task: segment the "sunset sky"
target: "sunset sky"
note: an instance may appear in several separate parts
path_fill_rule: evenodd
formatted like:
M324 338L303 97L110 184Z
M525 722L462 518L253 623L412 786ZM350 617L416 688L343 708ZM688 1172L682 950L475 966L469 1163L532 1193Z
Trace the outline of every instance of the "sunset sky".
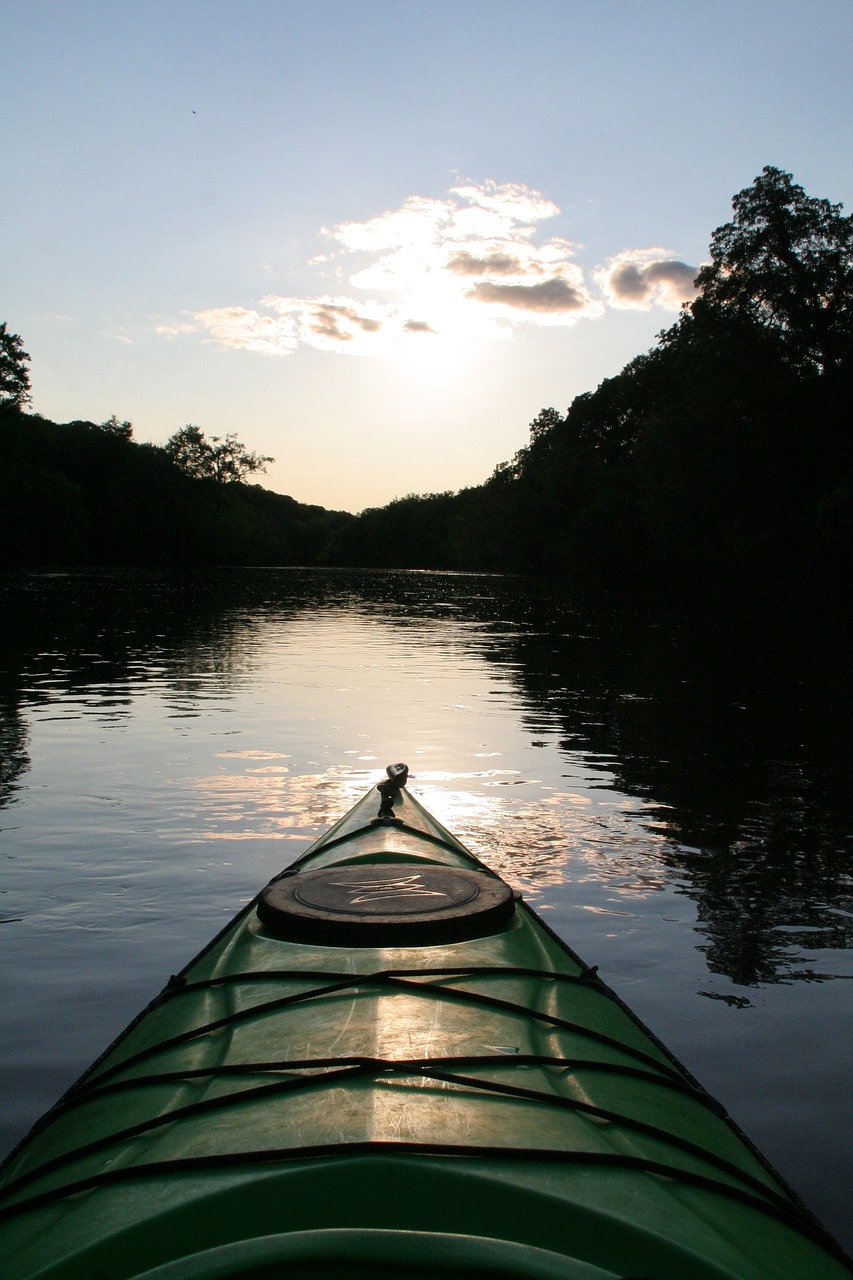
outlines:
M262 482L301 501L356 511L413 492L442 491L479 483L528 440L528 425L543 406L566 406L650 346L688 297L714 228L729 218L731 197L770 163L791 172L809 193L853 206L853 6L849 0L307 0L30 1L0 0L3 32L0 315L30 351L34 410L58 421L131 419L137 440L159 442L190 421L212 436L235 430L248 446L277 459Z

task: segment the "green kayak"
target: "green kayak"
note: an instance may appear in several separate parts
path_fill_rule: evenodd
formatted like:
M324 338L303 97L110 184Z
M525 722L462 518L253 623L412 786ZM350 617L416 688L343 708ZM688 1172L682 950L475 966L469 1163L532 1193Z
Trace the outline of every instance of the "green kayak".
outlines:
M853 1268L841 1250L705 1092L605 985L520 898L411 798L401 764L225 928L163 991L11 1154L0 1172L0 1252L5 1280L206 1280L532 1277L553 1280L848 1280Z

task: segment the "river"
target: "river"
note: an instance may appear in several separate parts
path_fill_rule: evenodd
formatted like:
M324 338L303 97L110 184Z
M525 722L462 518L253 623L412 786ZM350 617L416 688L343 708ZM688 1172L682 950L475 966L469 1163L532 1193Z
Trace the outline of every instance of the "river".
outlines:
M0 576L0 1146L4 1152L228 917L400 758L409 762L412 792L482 858L512 882L708 1088L839 1239L852 1250L853 863L851 690L847 623L833 601L730 599L631 591L630 597L511 578L457 574L245 569L198 574L123 572Z

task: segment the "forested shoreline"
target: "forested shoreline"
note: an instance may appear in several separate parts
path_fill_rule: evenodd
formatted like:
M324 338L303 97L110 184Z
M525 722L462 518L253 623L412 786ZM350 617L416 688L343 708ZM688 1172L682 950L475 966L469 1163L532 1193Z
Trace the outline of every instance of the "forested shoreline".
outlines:
M337 529L351 525L357 517L298 502L258 486L194 475L175 462L165 447L137 442L110 429L110 425L79 421L60 425L9 405L0 406L0 438L5 462L0 478L0 544L5 565L17 567L70 567L92 565L312 564L318 563Z
M4 465L0 478L0 532L6 565L22 567L139 564L288 564L447 569L562 575L833 575L853 569L853 450L850 443L853 388L853 219L826 200L811 198L785 172L767 167L751 186L733 198L734 218L713 233L709 263L698 273L696 298L651 349L592 391L576 397L566 413L544 408L531 423L529 443L481 485L454 493L411 495L357 515L324 510L242 481L267 460L243 451L244 472L231 460L214 468L214 454L197 428L187 427L163 447L134 442L129 423L52 422L24 411L26 393L8 394L0 409Z

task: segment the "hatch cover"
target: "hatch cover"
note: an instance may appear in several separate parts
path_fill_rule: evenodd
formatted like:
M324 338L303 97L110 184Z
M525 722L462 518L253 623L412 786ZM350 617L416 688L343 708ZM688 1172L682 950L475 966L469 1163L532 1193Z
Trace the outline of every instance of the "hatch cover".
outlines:
M507 922L514 911L514 893L502 880L479 871L428 864L421 867L410 863L364 863L287 875L264 888L258 903L258 915L265 924L281 937L330 945L427 945L462 940L495 932Z

